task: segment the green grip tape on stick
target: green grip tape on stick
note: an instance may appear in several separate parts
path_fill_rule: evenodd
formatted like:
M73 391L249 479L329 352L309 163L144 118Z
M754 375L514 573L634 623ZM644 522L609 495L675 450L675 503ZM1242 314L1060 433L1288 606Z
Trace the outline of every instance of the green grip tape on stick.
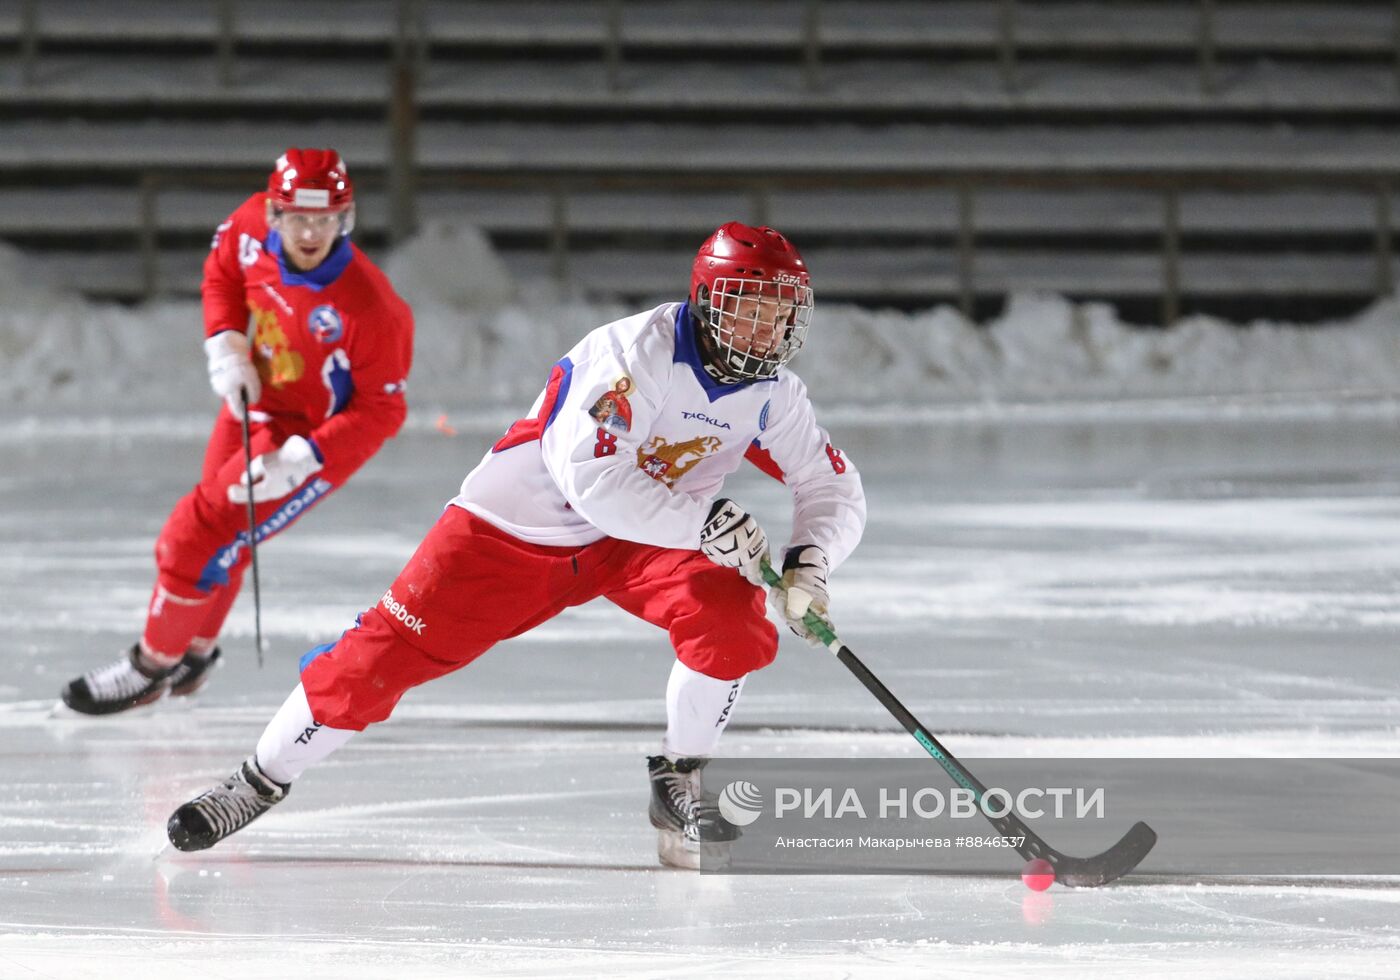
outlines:
M809 609L803 618L803 623L823 644L834 652L839 652L841 646L830 623L815 612ZM760 566L763 579L772 588L782 588L782 578L772 567L769 559L766 555L761 560Z

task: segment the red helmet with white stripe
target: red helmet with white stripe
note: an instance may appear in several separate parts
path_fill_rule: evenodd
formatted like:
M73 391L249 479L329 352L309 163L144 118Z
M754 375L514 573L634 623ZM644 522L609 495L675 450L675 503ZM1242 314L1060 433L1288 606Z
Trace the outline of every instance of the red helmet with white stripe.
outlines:
M806 264L790 241L775 229L730 222L717 229L700 247L692 268L690 303L707 357L706 371L719 381L735 383L771 378L803 346L814 306Z
M354 211L353 185L341 155L335 149L289 148L277 159L268 181L269 201L277 215L284 211L330 212L342 214L340 234L347 234L353 229Z
M338 209L353 203L353 187L343 160L335 149L289 148L279 157L269 178L268 189L273 201L284 207L302 209Z

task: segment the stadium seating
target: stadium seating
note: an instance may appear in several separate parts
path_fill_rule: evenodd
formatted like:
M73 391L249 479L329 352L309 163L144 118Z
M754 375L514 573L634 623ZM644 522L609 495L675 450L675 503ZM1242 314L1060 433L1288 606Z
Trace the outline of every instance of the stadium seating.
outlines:
M362 187L359 241L374 254L391 244L391 167L411 158L416 217L480 225L516 275L561 277L585 293L636 300L676 294L695 244L723 219L769 222L793 235L808 257L823 298L908 307L951 301L986 316L1013 290L1040 289L1114 302L1144 323L1195 310L1305 320L1348 312L1393 288L1391 185L1400 174L1395 3L1170 0L971 2L855 0L453 2L212 0L180 2L28 0L0 8L0 237L25 247L39 266L91 295L123 300L194 292L212 225L257 184L282 146L335 144ZM386 126L396 82L412 95L413 131Z

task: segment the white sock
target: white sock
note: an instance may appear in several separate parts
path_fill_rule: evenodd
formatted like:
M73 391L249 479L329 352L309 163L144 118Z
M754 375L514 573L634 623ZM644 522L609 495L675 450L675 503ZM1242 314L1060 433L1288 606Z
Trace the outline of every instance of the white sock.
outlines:
M721 680L699 673L676 660L670 675L666 693L668 724L663 741L663 754L671 758L710 756L731 716L733 707L742 689L745 678Z
M255 754L258 765L269 778L284 784L292 782L306 769L329 756L348 741L357 732L318 725L313 719L303 687L299 684L286 700L260 737Z

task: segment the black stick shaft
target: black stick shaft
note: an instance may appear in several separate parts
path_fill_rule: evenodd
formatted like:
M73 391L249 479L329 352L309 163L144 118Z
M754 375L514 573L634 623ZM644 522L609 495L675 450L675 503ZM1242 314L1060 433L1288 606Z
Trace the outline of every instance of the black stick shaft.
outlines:
M848 647L842 645L835 655L877 699L946 771L953 780L974 793L979 801L987 788L945 747L924 726Z
M247 502L249 547L253 589L255 624L255 639L258 667L263 668L263 646L261 630L261 613L259 568L257 552L257 532L253 491L252 461L248 390L243 386L240 390L242 406L242 429L248 490Z
M829 624L813 611L809 611L804 618L804 624L841 661L941 766L956 783L971 792L982 813L1002 836L1022 840L1016 849L1024 858L1039 857L1048 850L1048 845L1013 812L994 818L981 805L987 789L952 753L948 751L851 650L838 640ZM781 587L782 580L765 559L762 566L762 574L769 587Z
M1008 839L1023 858L1048 860L1055 870L1055 880L1072 887L1095 887L1114 880L1136 868L1154 846L1158 835L1146 824L1139 821L1114 845L1102 853L1086 858L1071 857L1052 848L1008 807L1004 816L993 816L983 804L987 789L956 757L952 755L873 673L835 635L831 625L810 609L803 618L803 624L880 702L940 765L953 780L972 794L981 812L1004 839ZM782 579L765 557L760 565L763 579L773 589L785 588Z

